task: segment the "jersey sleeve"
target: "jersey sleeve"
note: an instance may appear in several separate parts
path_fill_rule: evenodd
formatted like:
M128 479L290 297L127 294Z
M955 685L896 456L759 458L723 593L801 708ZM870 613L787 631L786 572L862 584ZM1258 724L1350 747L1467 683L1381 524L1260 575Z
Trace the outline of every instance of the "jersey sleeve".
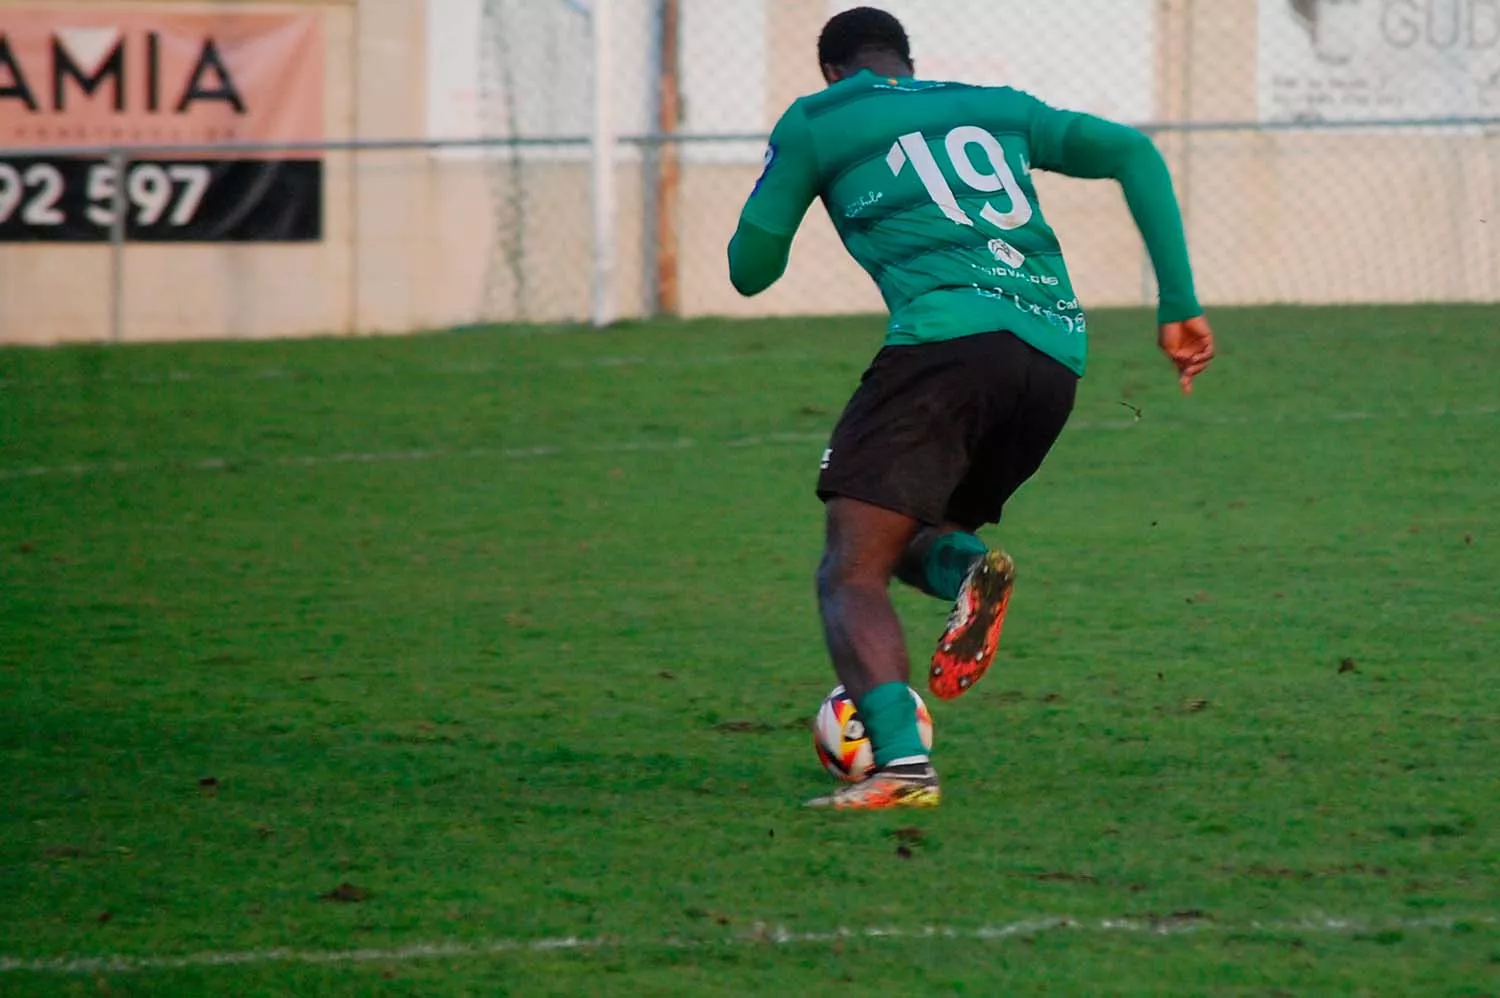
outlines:
M1034 100L1029 129L1033 166L1077 178L1111 178L1119 182L1153 265L1159 289L1158 321L1164 323L1188 319L1203 314L1197 297L1180 208L1167 165L1151 139L1135 128L1087 114L1059 110Z
M808 208L819 193L819 172L810 127L800 106L794 103L773 129L765 155L763 170L742 211L741 220L768 232L789 237L796 232Z
M1024 94L1028 114L1027 134L1031 155L1031 165L1040 169L1056 172L1064 172L1066 138L1076 120L1085 116L1081 113L1055 108L1028 94Z
M728 250L729 275L732 284L739 293L747 297L758 294L771 286L785 272L793 237L769 232L752 223L742 220L730 242Z
M820 191L819 173L810 129L801 108L795 104L784 114L773 131L766 151L763 170L742 211L739 223L728 249L730 283L744 296L758 294L775 282L785 270L793 237L809 207Z

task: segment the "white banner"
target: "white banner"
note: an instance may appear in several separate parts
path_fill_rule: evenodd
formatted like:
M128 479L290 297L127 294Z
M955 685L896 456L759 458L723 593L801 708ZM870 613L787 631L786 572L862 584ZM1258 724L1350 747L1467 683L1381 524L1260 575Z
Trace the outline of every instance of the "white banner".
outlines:
M1500 115L1500 0L1259 0L1258 108L1261 121L1324 120L1424 119Z

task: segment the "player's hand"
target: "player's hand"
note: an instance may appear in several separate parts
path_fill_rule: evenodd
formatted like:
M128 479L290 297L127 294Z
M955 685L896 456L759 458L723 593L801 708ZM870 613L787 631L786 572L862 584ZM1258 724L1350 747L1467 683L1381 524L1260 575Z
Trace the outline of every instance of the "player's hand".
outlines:
M1159 344L1162 350L1178 369L1179 383L1184 394L1191 394L1193 379L1206 368L1215 355L1213 333L1205 316L1199 316L1185 321L1162 324L1159 328Z

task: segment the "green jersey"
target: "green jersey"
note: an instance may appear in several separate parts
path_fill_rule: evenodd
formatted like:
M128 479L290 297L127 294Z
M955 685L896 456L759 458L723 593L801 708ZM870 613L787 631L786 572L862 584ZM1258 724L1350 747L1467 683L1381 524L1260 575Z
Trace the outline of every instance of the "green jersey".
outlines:
M1046 220L1032 180L1032 169L1055 170L1078 176L1113 176L1121 180L1163 282L1163 322L1199 314L1170 177L1150 141L1133 129L1055 108L1019 90L879 76L866 71L796 101L777 123L767 148L764 171L746 204L731 252L731 274L740 290L755 293L763 281L752 276L757 236L769 257L782 245L772 281L785 266L785 249L813 200L820 197L844 245L876 283L890 312L886 344L916 344L999 330L1013 334L1082 374L1087 352L1087 320L1073 289L1056 235Z

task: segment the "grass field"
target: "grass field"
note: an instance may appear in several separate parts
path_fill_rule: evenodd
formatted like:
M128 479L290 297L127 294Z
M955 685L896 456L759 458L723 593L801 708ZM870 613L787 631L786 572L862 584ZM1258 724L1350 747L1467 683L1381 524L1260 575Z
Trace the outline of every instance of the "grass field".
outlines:
M641 324L606 333L498 330L407 339L0 352L0 993L621 995L1214 994L1485 995L1500 986L1500 308L1221 311L1222 357L1191 399L1179 398L1145 313L1102 313L1074 424L997 531L1022 570L998 668L967 698L933 705L946 802L934 813L828 816L798 806L827 787L803 725L831 683L812 602L822 514L811 490L825 436L881 335L878 320ZM947 608L904 592L897 598L916 649L934 639Z

